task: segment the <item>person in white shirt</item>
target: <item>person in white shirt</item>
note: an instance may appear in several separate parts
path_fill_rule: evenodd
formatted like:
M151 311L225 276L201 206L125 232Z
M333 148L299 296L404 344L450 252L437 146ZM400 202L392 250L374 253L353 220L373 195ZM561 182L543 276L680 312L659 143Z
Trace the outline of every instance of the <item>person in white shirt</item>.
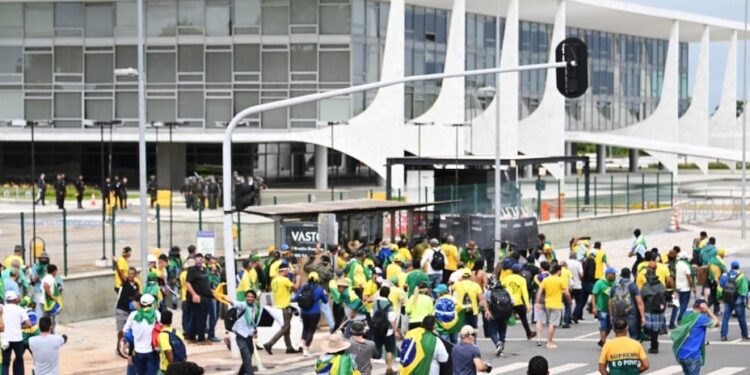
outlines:
M442 340L438 338L436 341L436 343L433 355L431 362L429 375L440 375L440 364L446 363L449 358L449 354ZM430 332L434 332L435 324L435 317L432 315L427 315L423 320L422 326L426 331Z
M134 349L135 353L133 360L137 375L156 375L159 369L159 356L152 346L152 332L155 324L160 318L160 314L154 307L155 299L153 295L149 294L143 294L140 299L140 307L135 311L130 314L123 329L124 332L131 331L134 341Z
M436 238L432 238L429 243L431 248L425 251L421 259L420 265L423 270L430 280L431 284L431 289L433 289L442 282L442 278L444 266L440 269L434 269L432 266L432 261L435 253L442 253L444 260L446 255L440 250L440 243Z
M29 318L25 310L18 305L19 301L19 295L14 291L7 291L5 294L5 305L3 311L3 321L5 329L3 333L3 342L8 341L8 346L2 352L2 374L10 375L9 369L11 362L11 351L14 355L13 364L13 375L25 375L24 368L23 354L25 349L23 341L22 329L32 327Z
M677 255L677 260L675 266L675 295L673 299L674 303L670 319L670 329L674 329L676 327L676 323L680 321L685 313L690 300L691 292L695 292L694 280L691 275L691 265L689 261L689 255L685 252L679 252Z
M577 259L577 255L575 252L571 252L570 258L566 263L571 275L571 283L570 287L572 292L572 296L575 302L575 307L572 314L572 321L577 324L579 320L583 320L583 309L588 297L585 292L582 285L583 269L582 263Z
M59 353L60 349L67 341L67 335L61 335L51 334L52 320L48 317L42 317L39 322L40 335L29 338L29 346L30 350L33 354L34 372L35 375L59 375Z
M54 333L56 325L56 316L59 311L54 308L48 312L45 307L47 299L55 300L58 287L56 278L58 271L57 266L53 264L47 265L47 273L41 280L41 299L40 303L43 305L44 316L50 317L52 323L51 332Z

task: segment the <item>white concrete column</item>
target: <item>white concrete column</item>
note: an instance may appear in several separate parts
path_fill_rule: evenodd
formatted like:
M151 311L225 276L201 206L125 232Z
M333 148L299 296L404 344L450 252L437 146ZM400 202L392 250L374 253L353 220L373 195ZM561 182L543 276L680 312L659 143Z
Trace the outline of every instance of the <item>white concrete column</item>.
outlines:
M315 189L320 190L324 190L328 189L328 148L324 146L319 145L315 145L314 150L315 166L314 170L315 182Z
M719 106L710 119L709 134L709 146L737 150L741 150L741 125L736 116L737 86L737 32L735 31L731 36L727 58L721 97ZM733 171L737 163L732 162L727 163Z
M709 146L709 74L710 28L706 24L703 29L700 46L700 50L696 70L690 107L679 120L678 127L679 143L701 146ZM709 160L702 158L691 158L691 161L695 163L704 174L708 173L708 166Z

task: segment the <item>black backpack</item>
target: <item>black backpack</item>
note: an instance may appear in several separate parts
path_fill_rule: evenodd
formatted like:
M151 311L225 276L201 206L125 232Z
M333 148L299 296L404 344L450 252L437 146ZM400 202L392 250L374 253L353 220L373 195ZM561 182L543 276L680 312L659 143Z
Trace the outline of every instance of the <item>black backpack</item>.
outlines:
M612 299L614 318L624 318L628 316L631 312L633 308L633 301L632 296L629 289L629 284L623 284L621 283L615 287L613 292Z
M437 271L441 271L444 269L445 265L445 257L441 250L436 250L433 254L432 259L430 263L432 269Z
M596 275L596 260L592 257L586 257L583 262L583 280L587 282L595 282L596 280L595 273Z
M384 305L379 304L382 301L376 301L372 309L372 312L370 324L370 329L374 337L383 338L387 336L387 332L390 328L390 323L388 319L388 313L392 307L390 302L388 302Z
M735 272L733 275L729 275L726 283L723 289L723 299L725 303L731 303L735 302L738 296L737 279L739 275Z
M498 287L490 290L490 296L489 307L492 315L495 320L505 320L511 315L513 306L512 300L510 295L504 287Z
M234 325L239 318L243 311L235 307L231 307L226 313L224 318L224 322L225 330L229 332L233 330Z
M302 290L299 295L298 304L301 309L306 310L310 309L314 304L315 300L314 293L314 289L308 283Z
M655 275L647 275L647 282L642 289L641 293L644 300L645 310L650 313L655 314L663 313L666 308L666 300L665 295L666 291L664 287Z

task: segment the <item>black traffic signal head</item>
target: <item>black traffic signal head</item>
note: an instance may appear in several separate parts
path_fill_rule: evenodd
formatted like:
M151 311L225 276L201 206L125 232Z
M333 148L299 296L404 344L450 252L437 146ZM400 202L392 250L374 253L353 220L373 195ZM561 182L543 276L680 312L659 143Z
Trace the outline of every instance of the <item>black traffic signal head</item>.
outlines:
M582 96L586 91L588 87L588 73L587 64L588 54L586 44L581 40L577 38L568 38L559 43L555 50L556 56L556 61L560 63L564 61L568 63L565 67L560 67L556 69L557 86L559 92L564 96L568 98L576 98Z

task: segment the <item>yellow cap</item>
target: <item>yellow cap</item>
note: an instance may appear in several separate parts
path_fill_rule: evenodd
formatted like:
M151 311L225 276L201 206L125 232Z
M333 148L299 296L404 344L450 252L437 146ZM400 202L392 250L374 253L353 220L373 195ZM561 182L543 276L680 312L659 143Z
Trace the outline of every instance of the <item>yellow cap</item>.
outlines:
M723 256L721 257L725 256L726 252L726 249L722 248L721 248L717 250L717 255L719 256Z
M308 274L308 280L311 281L320 281L318 273L313 271Z

